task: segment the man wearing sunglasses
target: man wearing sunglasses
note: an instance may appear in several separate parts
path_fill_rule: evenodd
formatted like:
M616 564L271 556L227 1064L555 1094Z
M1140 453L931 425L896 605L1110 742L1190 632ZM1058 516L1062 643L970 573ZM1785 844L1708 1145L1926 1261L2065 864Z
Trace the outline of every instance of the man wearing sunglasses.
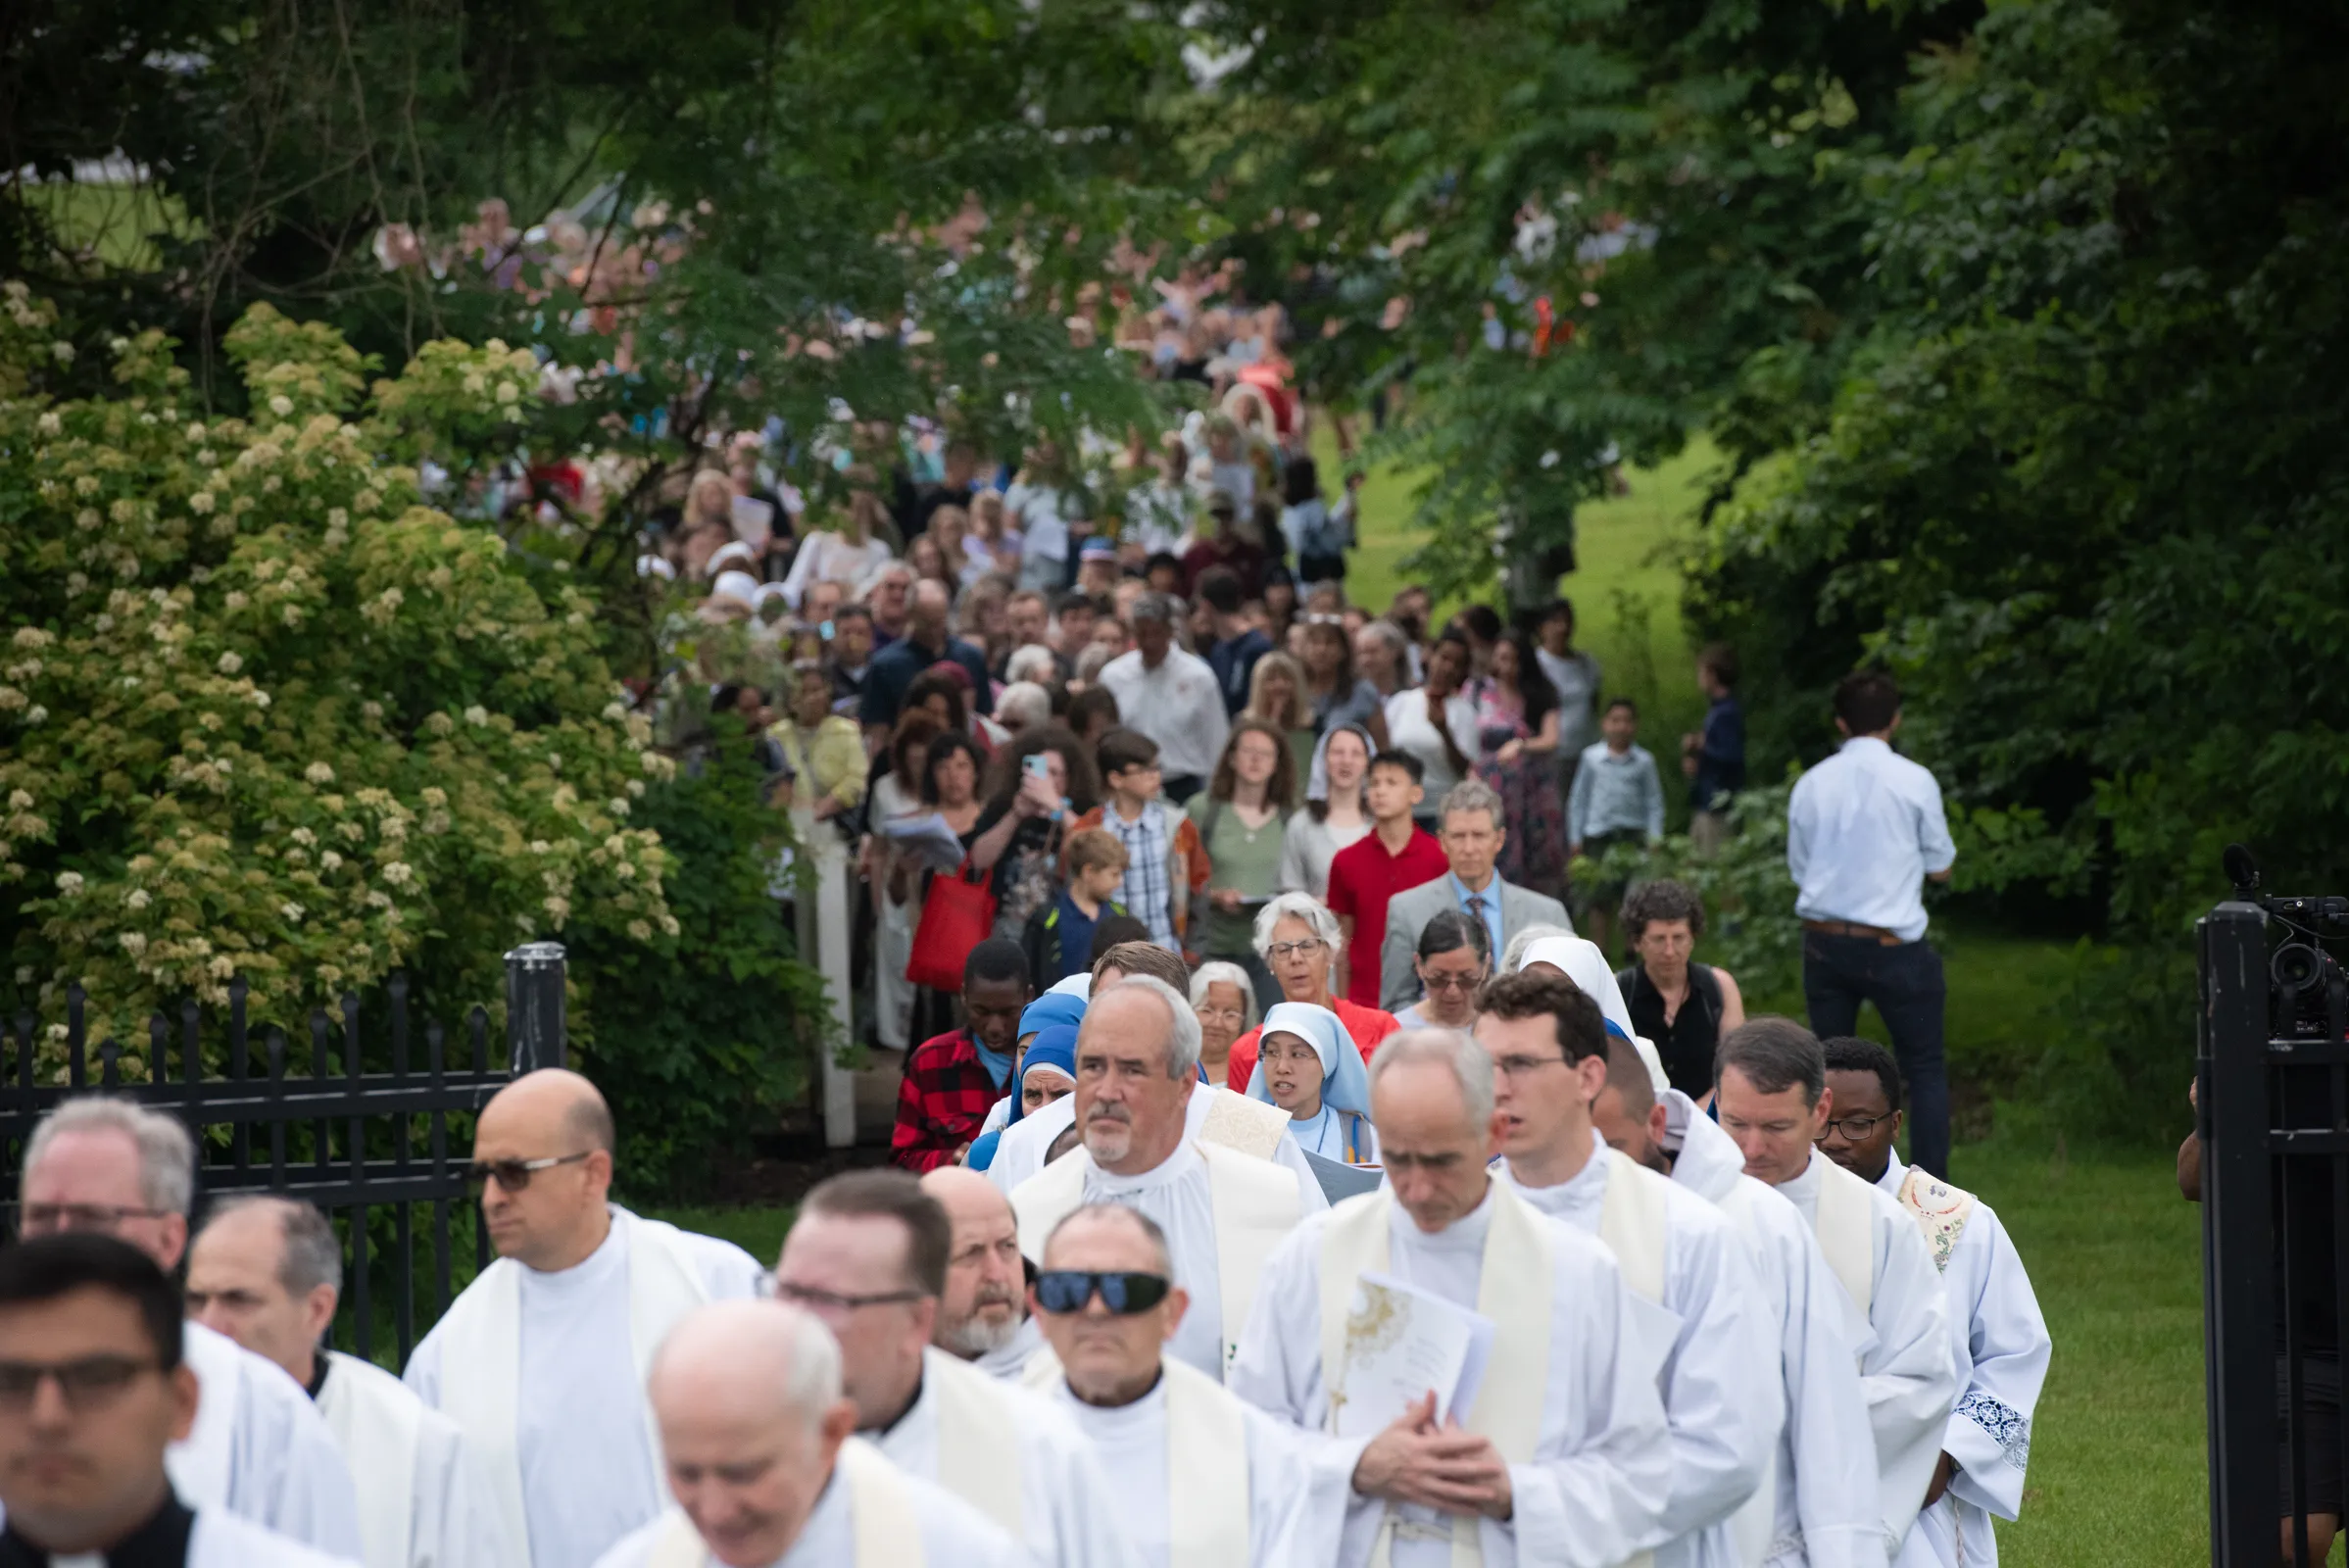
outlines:
M840 1344L846 1396L856 1407L856 1429L905 1473L934 1482L978 1509L1027 1547L1040 1568L1137 1568L1113 1499L1084 1439L1062 1413L1035 1394L990 1375L933 1345L940 1302L947 1291L954 1230L945 1210L909 1172L879 1168L834 1176L809 1191L787 1237L771 1283L774 1296L822 1321Z
M1817 1147L1827 1157L1894 1198L1918 1223L1939 1266L1946 1291L1951 1340L1962 1382L1925 1504L1896 1560L1900 1568L1997 1563L1992 1517L2016 1519L2025 1490L2031 1418L2051 1355L2050 1336L2020 1256L1994 1212L1978 1199L1900 1159L1893 1146L1902 1124L1902 1079L1892 1053L1875 1042L1845 1036L1823 1042L1829 1090L1835 1111Z
M1123 1522L1149 1568L1276 1568L1328 1560L1343 1524L1346 1494L1339 1471L1315 1467L1300 1436L1236 1397L1218 1383L1165 1350L1191 1301L1173 1282L1165 1235L1149 1217L1126 1205L1099 1204L1079 1208L1058 1223L1048 1240L1032 1298L1052 1355L1038 1358L1031 1374L1069 1413L1093 1445L1120 1503Z
M187 1506L175 1493L167 1453L200 1420L198 1378L186 1362L178 1293L161 1267L138 1248L103 1234L45 1235L0 1250L0 1499L7 1521L0 1533L0 1564L100 1563L118 1568L353 1568L221 1509Z
M516 1079L493 1097L477 1118L471 1167L484 1225L499 1256L462 1295L415 1350L404 1375L409 1388L465 1432L515 1558L543 1568L577 1568L661 1513L666 1501L651 1415L643 1391L654 1350L673 1322L707 1301L754 1297L760 1274L755 1259L730 1244L640 1218L610 1201L615 1133L609 1107L591 1082L567 1070L544 1069Z
M170 1448L171 1475L182 1498L194 1509L231 1512L336 1555L357 1559L363 1549L355 1487L332 1436L302 1389L276 1365L205 1327L190 1324L183 1335L185 1364L199 1385L203 1402L195 1427ZM196 1164L194 1142L177 1118L122 1100L90 1095L66 1102L43 1120L26 1147L17 1218L22 1239L88 1232L112 1236L137 1249L168 1274L178 1267L186 1250Z
M1899 1201L1839 1166L1818 1148L1841 1108L1828 1087L1824 1051L1815 1035L1790 1019L1765 1015L1724 1036L1717 1050L1715 1105L1721 1127L1743 1151L1746 1174L1770 1183L1803 1215L1846 1297L1846 1341L1857 1349L1877 1454L1879 1515L1886 1560L1896 1559L1932 1482L1959 1386L1950 1347L1945 1296L1929 1246Z
M1390 1185L1306 1219L1272 1254L1228 1385L1244 1398L1309 1435L1323 1463L1351 1478L1340 1567L1446 1568L1460 1560L1599 1568L1623 1563L1664 1534L1673 1453L1657 1382L1666 1348L1602 1243L1537 1211L1488 1169L1503 1140L1491 1054L1465 1034L1422 1029L1389 1036L1371 1061L1372 1111ZM1384 1274L1418 1292L1433 1318L1449 1318L1445 1305L1491 1320L1490 1356L1468 1408L1451 1409L1451 1388L1395 1405L1368 1397L1350 1406L1346 1351L1354 1292L1332 1287ZM1370 1438L1338 1435L1357 1422L1378 1428Z

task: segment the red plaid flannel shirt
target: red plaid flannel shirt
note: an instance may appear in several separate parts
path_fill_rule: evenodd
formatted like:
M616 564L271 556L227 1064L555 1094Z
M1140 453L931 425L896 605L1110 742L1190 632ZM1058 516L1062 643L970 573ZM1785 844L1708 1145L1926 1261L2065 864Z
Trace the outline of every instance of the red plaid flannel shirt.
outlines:
M892 1161L919 1174L954 1162L954 1152L976 1138L990 1109L1006 1092L995 1086L967 1030L958 1030L924 1041L908 1056L901 1085L892 1142Z

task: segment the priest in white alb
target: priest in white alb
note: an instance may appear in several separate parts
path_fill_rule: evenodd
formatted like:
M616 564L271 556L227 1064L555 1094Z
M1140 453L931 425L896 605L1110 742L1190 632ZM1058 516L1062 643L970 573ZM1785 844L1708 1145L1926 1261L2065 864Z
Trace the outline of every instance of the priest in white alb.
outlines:
M1291 1117L1279 1107L1200 1079L1184 1104L1186 1140L1217 1145L1283 1165L1295 1174L1301 1188L1319 1197L1319 1183L1293 1133ZM985 1176L1007 1196L1046 1167L1052 1145L1077 1122L1077 1096L1066 1095L1005 1126ZM1091 993L1098 996L1124 979L1146 976L1163 981L1179 995L1188 995L1188 976L1180 956L1147 942L1120 944L1103 956L1092 980Z
M1254 1298L1265 1259L1303 1216L1327 1208L1318 1180L1187 1132L1186 1109L1200 1088L1196 1074L1201 1039L1197 1015L1174 988L1151 976L1133 976L1094 993L1079 1035L1073 1102L1084 1144L1022 1184L1012 1195L1024 1253L1039 1259L1044 1240L1064 1215L1089 1202L1126 1202L1148 1214L1168 1235L1176 1276L1193 1302L1169 1349L1211 1377L1223 1379Z
M2018 1518L2027 1471L2031 1420L2051 1355L2051 1339L2019 1254L1993 1210L1974 1196L1902 1162L1893 1147L1902 1123L1902 1081L1894 1056L1876 1042L1844 1037L1824 1042L1829 1086L1835 1111L1820 1150L1835 1162L1892 1196L1920 1226L1944 1283L1961 1390L1946 1428L1926 1506L1903 1544L1898 1568L1996 1564L1997 1552L1992 1518Z
M952 1248L932 1344L995 1377L1017 1381L1042 1342L1039 1328L1028 1309L1026 1268L1018 1244L1017 1221L1007 1198L980 1173L960 1166L941 1166L921 1176L921 1189L941 1204L952 1226Z
M357 1479L366 1568L503 1568L511 1562L487 1490L460 1429L428 1407L395 1376L363 1358L319 1348L337 1310L342 1277L341 1244L327 1218L312 1203L274 1196L234 1198L215 1206L190 1250L185 1301L189 1316L279 1365L312 1396Z
M1611 1568L1661 1536L1672 1484L1673 1443L1657 1389L1662 1349L1634 1320L1638 1304L1604 1245L1535 1210L1487 1169L1501 1141L1491 1057L1465 1034L1420 1029L1388 1037L1371 1061L1373 1116L1392 1188L1354 1198L1308 1219L1272 1256L1229 1384L1234 1393L1320 1440L1320 1462L1341 1464L1351 1483L1341 1568L1447 1568L1466 1560L1491 1568ZM1491 1322L1490 1357L1476 1386L1411 1392L1384 1350L1379 1323L1425 1324L1431 1335L1447 1333L1465 1311ZM1365 1275L1396 1282L1375 1304ZM1348 1331L1361 1291L1365 1331Z
M774 1273L775 1295L824 1321L842 1345L846 1395L856 1408L856 1430L903 1471L935 1483L980 1510L1025 1546L1039 1568L1131 1568L1133 1548L1118 1524L1119 1510L1083 1437L1059 1410L1025 1388L996 1378L932 1344L953 1231L943 1207L906 1171L878 1169L852 1172L820 1182L803 1200Z
M191 1431L170 1446L169 1463L177 1494L190 1508L234 1514L337 1556L358 1559L362 1549L357 1496L352 1478L331 1434L300 1385L275 1364L200 1325L184 1332L184 1357L203 1394ZM26 1239L67 1231L102 1231L144 1250L167 1274L176 1269L186 1251L197 1160L192 1137L177 1118L123 1100L89 1095L68 1101L42 1120L27 1145L20 1186L20 1234Z
M1723 1212L1666 1177L1606 1148L1592 1127L1590 1103L1608 1081L1609 1039L1600 1005L1572 979L1531 969L1493 980L1479 999L1474 1037L1492 1058L1503 1133L1501 1177L1529 1206L1607 1245L1638 1303L1634 1316L1650 1322L1664 1349L1660 1390L1672 1435L1673 1472L1663 1535L1650 1543L1658 1568L1740 1568L1730 1519L1766 1480L1783 1421L1785 1400L1775 1365L1776 1342L1749 1255ZM1639 1061L1630 1042L1618 1042L1627 1057Z
M658 1441L643 1389L654 1351L673 1322L707 1301L753 1297L761 1274L755 1260L736 1246L636 1216L609 1201L616 1130L601 1094L583 1076L543 1068L514 1080L478 1115L471 1165L485 1226L499 1257L468 1286L412 1355L404 1375L409 1388L463 1429L488 1485L501 1531L516 1557L540 1568L577 1568L660 1512L664 1500Z
M217 1505L191 1506L175 1492L166 1449L187 1439L204 1393L183 1354L187 1337L208 1333L181 1319L177 1289L150 1254L122 1239L87 1232L45 1235L0 1250L0 1365L8 1369L7 1419L0 1421L0 1563L12 1568L357 1568L356 1560L326 1555Z
M1716 1102L1721 1128L1739 1146L1747 1174L1775 1185L1811 1225L1830 1268L1846 1296L1846 1336L1855 1349L1875 1439L1884 1551L1895 1557L1923 1504L1940 1454L1942 1438L1958 1390L1943 1288L1919 1228L1896 1200L1816 1151L1833 1110L1821 1043L1808 1030L1784 1017L1761 1017L1723 1037L1716 1054Z
M1062 1220L1049 1238L1033 1294L1050 1351L1036 1358L1029 1379L1066 1408L1099 1455L1146 1568L1329 1568L1335 1561L1346 1513L1346 1477L1333 1465L1317 1464L1310 1441L1164 1350L1189 1301L1173 1279L1164 1235L1148 1216L1127 1205L1083 1206Z
M1612 1149L1721 1208L1746 1245L1761 1286L1756 1303L1766 1314L1785 1411L1768 1483L1732 1517L1731 1530L1738 1561L1750 1568L1878 1568L1886 1557L1878 1503L1876 1446L1854 1348L1847 1337L1848 1301L1802 1214L1773 1188L1744 1174L1744 1157L1735 1143L1684 1093L1667 1089L1658 1098L1645 1060L1619 1041L1610 1041L1607 1085L1592 1102L1592 1120Z
M674 1325L656 1353L648 1390L664 1457L665 1489L674 1503L600 1556L599 1568L1034 1568L1014 1541L978 1510L929 1482L905 1473L853 1433L856 1407L843 1396L841 1349L823 1324L799 1309L764 1301L727 1301L692 1310Z

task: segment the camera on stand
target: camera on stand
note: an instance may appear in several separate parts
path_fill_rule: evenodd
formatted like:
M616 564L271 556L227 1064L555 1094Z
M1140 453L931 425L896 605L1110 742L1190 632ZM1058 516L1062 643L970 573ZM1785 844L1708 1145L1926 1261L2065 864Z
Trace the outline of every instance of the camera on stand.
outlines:
M2349 950L2349 896L2274 896L2261 893L2261 872L2246 847L2236 844L2226 848L2225 866L2238 901L2255 905L2265 913L2272 946L2269 958L2270 1035L2276 1040L2349 1040L2349 975L2330 948Z

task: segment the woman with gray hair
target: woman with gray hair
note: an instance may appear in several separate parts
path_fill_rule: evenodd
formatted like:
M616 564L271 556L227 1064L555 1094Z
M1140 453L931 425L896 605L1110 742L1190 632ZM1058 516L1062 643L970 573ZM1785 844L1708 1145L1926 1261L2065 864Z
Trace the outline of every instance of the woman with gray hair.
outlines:
M1057 656L1046 645L1030 643L1016 648L1007 658L1004 667L1004 680L1013 684L1025 682L1046 686L1055 683L1061 678Z
M1330 978L1345 941L1336 915L1321 902L1303 894L1288 893L1272 898L1256 917L1255 950L1280 986L1284 1001L1326 1007L1336 1014L1366 1060L1379 1042L1401 1027L1393 1014L1353 1003L1333 993ZM1260 1030L1252 1030L1233 1045L1227 1070L1227 1086L1244 1093L1255 1067Z
M1232 1047L1243 1032L1255 1028L1256 1020L1252 987L1247 972L1235 962L1212 960L1201 964L1191 978L1189 990L1191 1004L1200 1026L1202 1039L1200 1064L1211 1084L1227 1088L1227 1070Z
M1014 679L996 700L994 716L1000 725L1011 735L1016 736L1030 729L1049 725L1052 721L1052 698L1047 688L1031 679Z

